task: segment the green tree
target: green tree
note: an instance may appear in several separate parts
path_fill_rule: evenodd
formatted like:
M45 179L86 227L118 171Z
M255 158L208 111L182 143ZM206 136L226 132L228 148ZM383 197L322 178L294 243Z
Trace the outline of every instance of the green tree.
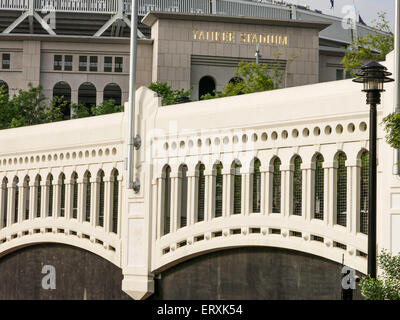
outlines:
M371 61L381 61L385 60L386 55L394 49L394 36L389 27L389 23L386 19L386 13L378 13L378 18L374 21L373 32L369 33L363 37L355 37L349 47L341 63L345 68L345 72L349 72L353 77L358 70L359 70L361 66Z
M377 258L379 267L382 269L382 275L376 279L371 278L369 275L361 279L360 285L361 289L361 293L366 300L400 300L400 254L396 256L392 256L388 251L384 250L383 249Z
M187 90L183 89L179 90L174 90L165 82L153 82L149 85L149 89L157 93L158 96L162 98L162 104L163 106L176 104L177 103L179 98L184 97L185 97L190 100L190 96L192 91L192 89Z
M5 129L10 128L10 124L12 120L16 115L16 111L14 107L14 106L11 105L9 100L9 96L6 91L3 87L0 87L0 129Z
M109 114L114 113L121 112L124 110L123 106L115 104L115 100L111 99L107 100L109 101L105 101L99 105L95 106L92 106L91 111L93 116Z
M81 104L71 103L71 107L72 117L70 118L75 119L88 117L90 116L90 112L88 108L83 104Z
M48 117L47 113L46 96L42 92L42 86L34 87L29 82L29 89L25 91L26 90L18 89L18 94L14 95L12 99L9 100L10 106L14 112L13 117L11 121L10 127L14 127L34 125L44 123L46 123Z
M392 147L396 149L400 149L400 113L391 113L383 119L382 124L386 133L386 140L388 144Z
M243 61L238 64L234 74L235 75L234 80L224 85L222 91L215 91L202 96L201 100L213 99L216 98L234 96L244 94L274 90L280 88L284 83L286 71L280 68L280 66L278 62L269 65L265 64L258 64L255 62L248 63ZM288 62L290 63L296 57L292 57ZM279 54L275 57L279 58Z
M64 116L64 115L61 110L64 110L69 107L69 101L65 100L64 96L58 97L57 96L52 99L50 106L46 110L46 122L53 122L62 121Z

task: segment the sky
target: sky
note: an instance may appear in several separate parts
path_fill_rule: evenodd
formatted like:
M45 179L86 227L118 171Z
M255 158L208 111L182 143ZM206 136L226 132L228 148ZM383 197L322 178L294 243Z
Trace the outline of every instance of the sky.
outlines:
M394 28L395 16L394 17L395 0L334 0L335 4L334 12L331 8L330 0L290 0L286 2L302 5L309 5L311 9L317 9L321 11L326 14L342 17L346 15L342 11L346 5L354 5L364 21L369 25L373 25L373 20L377 18L377 12L387 12L386 19L390 22L390 26L393 32Z

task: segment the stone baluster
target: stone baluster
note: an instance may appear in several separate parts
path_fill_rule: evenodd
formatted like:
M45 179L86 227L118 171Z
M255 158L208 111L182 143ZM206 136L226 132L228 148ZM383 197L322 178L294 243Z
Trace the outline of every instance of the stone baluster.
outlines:
M204 215L204 221L209 221L215 217L215 212L216 190L216 169L207 170L207 168L204 172L205 180L205 192ZM198 216L196 216L196 223L198 220Z
M303 178L305 177L303 184L303 191L304 195L303 196L304 204L303 206L304 210L303 212L304 218L307 222L311 222L314 217L315 187L315 163L311 162L312 163L304 163L300 166L303 172Z
M271 166L262 166L260 167L261 179L261 213L265 214L266 215L270 214L272 210L272 193L273 167Z
M359 229L360 221L360 187L361 165L361 160L347 160L346 164L348 176L347 183L347 231L355 237Z
M90 218L90 222L92 226L92 227L96 227L98 225L99 213L99 194L100 196L99 189L99 179L96 174L96 176L92 177L90 181L91 183L91 199Z
M24 182L21 182L19 187L19 193L18 206L18 210L17 223L21 223L23 221L25 204L26 199L25 198L24 186Z

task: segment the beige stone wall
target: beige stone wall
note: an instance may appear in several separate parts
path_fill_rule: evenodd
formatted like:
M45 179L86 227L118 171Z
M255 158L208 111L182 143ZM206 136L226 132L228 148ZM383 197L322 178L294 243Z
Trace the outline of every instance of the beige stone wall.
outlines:
M317 29L294 26L293 27L255 24L214 22L164 19L159 19L152 25L152 37L155 43L153 57L153 81L166 81L176 88L182 88L189 89L191 76L191 55L198 55L216 57L250 58L255 59L256 44L241 43L237 35L243 32L250 33L288 35L288 46L261 44L262 59L274 59L280 53L280 59L289 60L294 55L298 57L286 68L288 72L286 86L293 86L310 84L318 82L319 66L319 41ZM236 38L234 43L227 43L212 41L205 41L193 40L193 30L233 32ZM217 75L205 74L201 76L209 75L217 79ZM222 83L217 83L217 87L221 87Z
M87 39L89 40L66 38L62 40L58 38L45 39L38 37L32 41L29 36L21 39L0 39L0 53L11 53L11 70L0 70L0 79L7 83L12 94L17 89L27 89L30 82L35 86L42 85L44 94L50 99L53 95L53 86L60 81L66 81L71 86L71 97L73 102L78 102L78 92L80 85L86 82L92 82L97 90L97 103L102 103L105 86L110 83L116 83L121 87L122 95L122 103L127 102L129 95L130 52L129 39L122 39L116 43L105 38L98 40ZM152 40L138 40L137 87L148 86L152 79L152 66L153 44ZM54 60L54 55L73 55L73 71L55 71L53 66ZM98 72L79 72L79 56L98 56ZM109 72L104 72L104 56L123 57L123 69L121 73Z

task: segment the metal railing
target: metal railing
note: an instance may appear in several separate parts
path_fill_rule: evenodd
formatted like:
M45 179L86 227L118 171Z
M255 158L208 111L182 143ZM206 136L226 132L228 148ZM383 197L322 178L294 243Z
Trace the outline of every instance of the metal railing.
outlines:
M3 10L27 10L29 7L29 0L0 0L0 9Z
M95 13L112 14L117 12L118 8L118 0L35 0L34 7L35 10L51 10L57 12L65 12L88 13Z
M253 2L245 1L221 0L213 0L217 2L216 3L216 14L226 15L233 16L239 16L256 17L270 19L291 19L291 7L280 6L264 3Z
M150 11L157 11L204 14L217 14L235 16L244 16L274 19L291 19L291 8L289 7L261 2L257 2L238 0L142 0L138 0L138 11L140 16L143 16ZM24 11L29 9L30 2L32 1L34 10L41 11L69 12L74 13L90 13L117 14L120 0L0 0L0 10L9 10ZM131 10L131 0L123 0L121 3L123 7L123 12L129 15Z
M156 11L175 12L186 13L211 14L211 6L209 0L158 0L138 0L138 9L139 15L143 16L150 11ZM130 12L130 8L131 0L124 0L126 4L125 11L128 15Z

